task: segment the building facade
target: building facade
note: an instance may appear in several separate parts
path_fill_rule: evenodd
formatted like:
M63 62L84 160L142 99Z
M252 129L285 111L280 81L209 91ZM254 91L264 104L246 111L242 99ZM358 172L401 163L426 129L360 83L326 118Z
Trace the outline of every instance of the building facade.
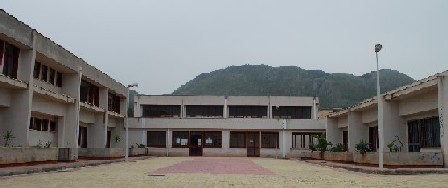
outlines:
M448 121L448 114L447 110L448 104L448 70L413 83L382 94L380 100L382 100L383 107L380 111L383 116L383 122L384 128L383 133L384 153L397 152L426 152L439 153L443 154L445 168L448 161L448 138L444 137L448 131L444 123ZM355 146L362 140L368 142L372 151L376 152L379 146L378 127L378 112L377 97L363 101L359 104L345 110L329 115L326 124L327 139L333 143L341 143L345 145L349 152L355 151Z
M137 95L134 99L134 117L129 120L131 144L136 143L145 144L149 149L150 154L162 156L251 156L274 157L290 157L297 156L300 150L307 150L308 146L316 135L323 133L325 129L323 120L317 120L318 100L311 97L265 96L171 96Z
M8 145L17 147L42 146L62 148L92 148L125 147L112 141L112 135L122 134L126 111L127 88L109 76L92 66L62 47L2 10L0 10L0 131L2 135L9 131L14 137Z

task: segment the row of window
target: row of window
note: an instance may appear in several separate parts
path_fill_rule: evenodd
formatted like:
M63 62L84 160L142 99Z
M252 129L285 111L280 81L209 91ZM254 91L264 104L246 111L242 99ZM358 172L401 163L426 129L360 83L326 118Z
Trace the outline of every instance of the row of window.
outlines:
M187 148L194 142L195 145L202 146L205 148L222 148L222 132L216 131L201 132L183 131L173 131L172 142L172 148ZM253 143L258 143L260 142L253 139L255 138L247 136L250 134L260 134L257 132L236 132L230 131L230 148L245 148L250 146L254 146L258 147L260 145L253 145ZM166 147L166 131L147 131L147 147ZM260 144L261 148L279 148L279 139L278 132L261 132Z
M284 119L311 119L311 107L307 106L281 106L279 107L272 107L273 118ZM142 116L145 117L155 118L156 117L181 117L181 105L142 105ZM228 106L230 118L266 118L268 113L268 106ZM223 117L223 106L211 105L188 105L185 107L186 113L186 117Z
M36 61L35 64L33 73L33 77L36 79L39 79L50 84L58 87L62 87L62 73L59 72L48 66Z
M56 121L49 119L45 119L33 117L30 118L30 123L29 128L30 130L43 131L48 131L52 132L56 131L57 124Z
M2 74L8 77L12 78L17 79L18 62L20 51L20 49L2 40L0 40L0 67L3 63L3 67Z

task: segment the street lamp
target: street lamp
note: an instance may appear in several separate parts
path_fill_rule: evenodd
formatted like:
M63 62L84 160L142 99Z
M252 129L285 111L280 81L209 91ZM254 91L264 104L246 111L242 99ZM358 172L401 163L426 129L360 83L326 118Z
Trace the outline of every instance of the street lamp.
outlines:
M383 104L382 100L380 96L380 85L379 72L378 53L382 48L382 45L380 44L376 44L375 47L376 58L377 66L377 96L378 116L378 132L379 146L378 150L379 158L379 168L382 169L383 169L384 164L383 157L384 141L383 136L383 130L384 126L383 121Z
M128 143L129 145L129 135L128 117L129 100L129 93L130 88L134 87L138 87L138 83L134 83L127 86L128 93L127 91L126 109L126 115L125 113L126 121L126 137L125 154L125 161L128 162L129 152Z

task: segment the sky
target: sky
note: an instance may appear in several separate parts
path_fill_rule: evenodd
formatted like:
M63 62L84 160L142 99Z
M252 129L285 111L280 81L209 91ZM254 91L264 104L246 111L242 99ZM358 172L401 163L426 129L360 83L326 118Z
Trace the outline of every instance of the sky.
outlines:
M358 76L376 70L374 47L375 43L381 43L383 48L379 55L380 68L395 69L416 79L421 79L448 69L448 1L442 0L380 0L370 1L348 0L339 1L331 0L300 1L296 0L175 0L129 0L125 1L109 0L79 0L75 1L55 0L0 0L0 8L22 21L123 84L140 83L137 92L147 94L168 94L198 75L234 65L259 64L274 66L298 66L304 69L312 70L319 69L329 73L350 73Z

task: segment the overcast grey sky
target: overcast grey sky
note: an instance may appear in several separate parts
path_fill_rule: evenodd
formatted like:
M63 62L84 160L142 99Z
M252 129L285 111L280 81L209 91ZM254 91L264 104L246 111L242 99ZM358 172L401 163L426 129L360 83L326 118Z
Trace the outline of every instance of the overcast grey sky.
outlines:
M417 80L448 69L448 1L385 0L365 1L354 0L350 1L301 1L227 0L223 1L207 0L170 0L148 1L138 0L130 1L96 0L58 1L38 0L21 1L13 0L1 0L0 7L72 52L124 84L135 82L140 83L139 92L149 94L161 94L170 93L178 87L201 73L224 68L232 65L255 64L264 64L273 66L292 65L308 69L319 69L332 73L340 72L361 75L376 69L373 45L379 41L384 47L380 54L380 67L399 70Z

